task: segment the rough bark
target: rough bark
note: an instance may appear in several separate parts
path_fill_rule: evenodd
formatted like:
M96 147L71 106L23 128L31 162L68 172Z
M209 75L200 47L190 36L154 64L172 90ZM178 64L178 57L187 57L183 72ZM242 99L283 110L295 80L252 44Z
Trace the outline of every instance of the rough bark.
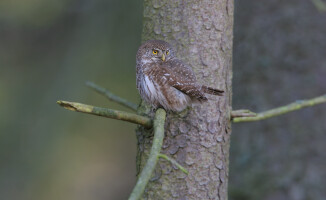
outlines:
M160 160L153 176L144 193L144 199L227 199L228 170L230 134L231 132L229 115L231 107L232 51L233 7L233 0L205 1L156 0L144 0L144 12L142 40L157 39L162 39L173 44L177 51L177 56L193 68L200 83L225 90L225 96L221 97L209 96L211 100L207 103L195 106L180 114L168 113L165 128L165 137L163 145L163 152L173 158L189 171L189 176L177 169L168 162ZM137 168L141 170L147 158L151 145L152 136L145 129L139 128L137 132L138 140L138 147ZM142 105L138 113L143 113L151 110Z

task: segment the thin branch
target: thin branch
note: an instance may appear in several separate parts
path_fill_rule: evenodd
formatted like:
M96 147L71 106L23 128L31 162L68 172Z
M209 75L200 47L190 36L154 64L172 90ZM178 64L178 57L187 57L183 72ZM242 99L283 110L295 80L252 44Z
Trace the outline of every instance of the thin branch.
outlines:
M152 121L150 118L127 112L115 110L88 105L74 102L62 101L57 101L58 104L66 109L73 111L85 113L100 116L119 120L126 121L144 126L146 128L151 128L152 126Z
M155 168L159 155L163 141L164 135L164 127L166 114L165 110L159 108L156 112L153 124L154 130L154 136L150 154L146 163L142 171L132 192L129 198L129 200L136 200L140 199L149 180Z
M236 117L231 120L236 123L241 122L248 122L262 120L280 115L307 107L313 106L318 104L325 103L326 101L326 94L323 95L312 99L307 100L303 100L297 101L293 103L283 106L266 111L265 112L257 113L257 115L252 117Z
M257 115L257 113L255 113L249 110L243 109L239 110L237 110L231 111L231 119L238 117L253 117Z
M183 172L188 175L188 171L176 161L173 159L164 154L160 153L159 156L159 158L162 158L170 162L175 165Z
M111 101L113 101L119 104L129 108L134 111L136 111L138 106L137 105L129 101L114 94L108 90L95 84L95 83L88 81L87 80L86 85L89 87L93 89L100 94L104 95L105 96Z

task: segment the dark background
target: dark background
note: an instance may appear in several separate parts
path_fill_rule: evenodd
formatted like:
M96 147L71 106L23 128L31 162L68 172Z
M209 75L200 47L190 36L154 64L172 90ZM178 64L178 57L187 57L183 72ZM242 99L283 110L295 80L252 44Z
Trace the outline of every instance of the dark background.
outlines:
M0 199L22 200L50 199L126 199L135 183L135 174L136 138L134 132L135 126L128 123L66 111L54 103L60 99L74 101L122 110L128 110L109 101L85 87L85 81L91 80L134 102L139 102L139 97L135 85L135 53L140 43L142 11L142 2L131 0L120 1L116 0L62 0L54 1L34 0L30 1L18 0L0 0ZM308 1L304 0L288 1L273 0L267 1L245 1L235 0L235 8L233 102L234 109L248 108L254 111L263 111L301 99L315 97L326 92L326 12L314 5L317 0ZM231 143L230 199L235 200L257 199L279 200L324 199L326 195L326 122L326 105L321 105L259 122L238 124L234 124Z
M319 11L312 1L300 0L283 1L279 0L265 1L242 1L238 0L235 5L234 51L233 104L234 109L248 108L254 111L262 111L287 104L300 99L306 99L325 94L326 86L326 11ZM234 125L231 139L230 182L230 199L302 200L321 200L326 198L326 105L324 104L294 112L264 121Z

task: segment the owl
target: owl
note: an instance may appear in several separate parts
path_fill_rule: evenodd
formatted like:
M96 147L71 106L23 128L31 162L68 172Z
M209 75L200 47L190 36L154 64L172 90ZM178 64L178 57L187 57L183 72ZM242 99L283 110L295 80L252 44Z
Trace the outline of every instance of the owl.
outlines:
M162 107L166 110L170 111L179 112L185 109L193 104L208 101L208 100L204 93L208 94L222 96L224 91L206 86L198 84L194 73L190 67L179 59L175 57L175 51L169 43L159 40L151 40L142 44L137 51L136 60L136 80L137 88L140 94L141 98L151 105L155 108Z

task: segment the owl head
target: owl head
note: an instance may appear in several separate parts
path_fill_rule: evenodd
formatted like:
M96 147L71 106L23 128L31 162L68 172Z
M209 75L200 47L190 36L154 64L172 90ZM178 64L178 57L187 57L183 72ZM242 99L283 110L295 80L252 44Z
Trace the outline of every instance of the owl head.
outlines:
M143 63L143 64L147 63L151 63L164 62L168 61L173 58L174 58L174 51L171 45L168 43L164 41L160 40L149 40L144 43L139 47L136 58L138 64L139 63Z

